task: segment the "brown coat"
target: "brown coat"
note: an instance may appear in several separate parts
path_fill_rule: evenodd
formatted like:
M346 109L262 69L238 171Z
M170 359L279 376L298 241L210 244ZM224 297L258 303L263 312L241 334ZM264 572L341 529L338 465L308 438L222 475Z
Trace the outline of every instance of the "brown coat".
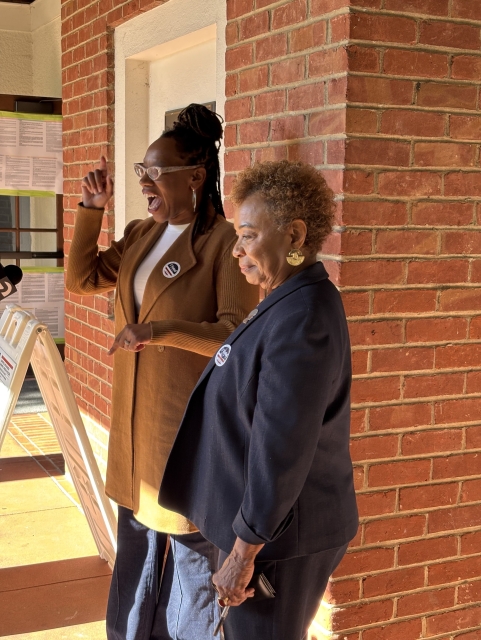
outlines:
M137 319L133 295L133 281L136 270L167 225L156 223L152 218L130 222L121 240L112 243L108 250L99 252L97 243L103 211L79 207L69 258L66 287L70 292L82 295L95 294L116 288L115 329L118 334L126 324L152 322L153 340L138 354L119 349L114 356L113 396L106 492L117 503L133 510L138 520L150 528L171 533L185 533L196 530L192 524L179 515L162 509L157 502L158 492L166 463L190 394L208 361L234 329L258 302L258 290L247 283L232 255L235 233L232 225L218 215L211 230L192 241L192 224L183 232L155 267L147 283L140 312ZM180 273L171 279L163 275L163 266L174 261L180 264Z

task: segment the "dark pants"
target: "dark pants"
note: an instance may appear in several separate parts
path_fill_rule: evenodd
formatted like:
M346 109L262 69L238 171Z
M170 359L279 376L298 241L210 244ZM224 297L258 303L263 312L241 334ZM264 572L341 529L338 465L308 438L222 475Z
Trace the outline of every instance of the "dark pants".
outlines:
M276 592L275 598L256 602L249 599L237 607L231 607L224 626L225 640L300 640L305 640L310 625L319 607L330 576L339 564L347 549L347 544L340 548L328 550L312 555L274 562L256 562L256 573L264 573ZM219 562L220 567L227 554L220 551Z
M200 533L170 536L170 546L162 580L161 576L168 536L145 527L135 519L131 510L119 506L117 556L109 595L106 624L108 640L194 640L212 637L219 613L211 580L217 564L217 549L205 540Z

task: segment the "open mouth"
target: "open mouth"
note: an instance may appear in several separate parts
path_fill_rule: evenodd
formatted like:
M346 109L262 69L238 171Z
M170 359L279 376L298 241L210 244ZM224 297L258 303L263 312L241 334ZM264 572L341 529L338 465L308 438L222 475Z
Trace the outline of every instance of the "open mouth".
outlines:
M148 200L148 210L151 214L156 212L160 207L162 203L162 198L156 194L146 191L142 193Z

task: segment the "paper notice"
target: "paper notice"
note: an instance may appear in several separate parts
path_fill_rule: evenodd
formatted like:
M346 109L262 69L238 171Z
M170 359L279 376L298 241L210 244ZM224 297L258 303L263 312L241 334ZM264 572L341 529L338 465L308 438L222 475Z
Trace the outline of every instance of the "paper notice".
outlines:
M15 361L0 348L0 382L7 387L9 387L16 367Z
M38 147L42 148L46 145L44 141L45 135L44 130L45 124L41 121L19 120L19 147Z
M62 122L46 122L46 151L54 153L62 153Z
M63 302L65 294L64 289L64 276L63 271L59 273L50 273L47 279L47 302Z
M0 314L2 313L5 308L7 303L10 304L20 304L20 299L19 284L16 285L17 290L16 292L8 296L8 298L3 299L0 303Z
M47 325L51 333L54 337L59 335L59 317L58 308L54 307L35 307L33 311L34 314L39 321Z
M55 158L45 158L33 157L33 173L32 186L34 190L43 189L51 191L55 190L55 185L57 170L57 162Z
M0 111L0 194L11 195L33 195L40 195L44 192L53 193L63 193L62 121L60 116L43 116Z
M24 277L22 281L21 294L21 304L30 304L36 302L46 302L46 279L44 273L29 273L28 277Z
M14 188L28 188L31 183L30 168L31 163L30 158L26 158L17 156L6 156L5 182L12 186Z
M17 147L17 141L18 123L16 120L8 119L4 119L0 118L0 147L9 147L13 148Z

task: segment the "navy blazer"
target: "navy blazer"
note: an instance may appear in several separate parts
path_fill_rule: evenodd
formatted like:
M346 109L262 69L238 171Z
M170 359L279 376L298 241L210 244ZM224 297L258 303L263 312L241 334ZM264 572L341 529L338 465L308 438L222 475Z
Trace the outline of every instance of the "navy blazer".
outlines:
M340 296L321 263L316 263L289 279L258 305L256 315L238 327L207 366L192 394L166 467L159 494L159 504L190 519L208 540L228 554L237 536L250 544L266 544L256 559L275 560L311 554L344 545L356 535L358 520L349 445L351 364L347 324Z

